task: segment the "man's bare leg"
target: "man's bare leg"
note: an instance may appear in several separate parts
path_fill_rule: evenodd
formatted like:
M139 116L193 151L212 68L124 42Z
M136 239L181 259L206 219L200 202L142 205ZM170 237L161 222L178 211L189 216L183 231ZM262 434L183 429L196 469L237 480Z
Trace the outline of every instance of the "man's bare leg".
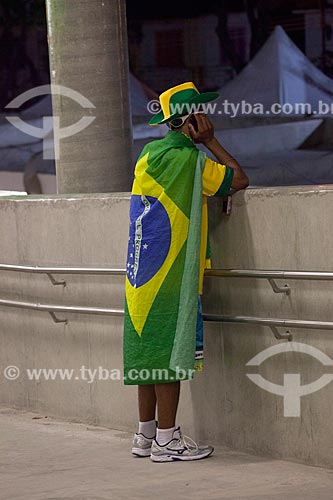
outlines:
M208 457L213 453L214 448L210 446L199 446L191 443L183 437L179 426L176 427L176 417L180 391L180 382L158 384L154 385L157 398L158 420L158 425L155 440L152 441L150 458L154 462L169 462L183 460L196 460Z
M140 422L145 422L155 420L156 406L156 401L155 386L151 384L146 385L138 385L138 398L139 414L139 418Z
M180 391L180 382L178 381L176 382L155 384L155 390L157 402L158 416L158 429L167 429L171 428L175 426L176 416L178 406Z
M138 399L139 417L138 430L135 434L133 441L132 453L137 456L144 457L150 456L151 450L151 444L156 435L156 419L155 415L156 411L156 398L154 385L149 384L147 385L138 385Z

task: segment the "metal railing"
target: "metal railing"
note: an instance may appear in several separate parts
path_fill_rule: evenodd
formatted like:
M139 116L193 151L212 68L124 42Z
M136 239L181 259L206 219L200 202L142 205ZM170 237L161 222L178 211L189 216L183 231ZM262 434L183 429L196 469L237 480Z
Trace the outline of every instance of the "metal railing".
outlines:
M82 267L43 266L14 265L0 264L0 271L12 271L21 272L42 274L46 274L49 278L53 285L66 285L66 281L63 280L59 281L55 280L53 276L55 274L70 274L103 275L126 275L126 269L108 268Z
M307 271L292 271L270 270L227 269L205 269L205 277L236 278L267 279L276 293L290 293L290 287L287 283L282 287L278 286L274 280L278 279L307 280L314 280L333 281L333 272ZM58 281L54 279L53 274L75 274L98 275L126 275L126 268L120 268L73 267L53 266L38 266L16 265L0 264L0 271L12 271L33 273L46 274L54 285L63 285L67 284L64 280Z
M283 339L292 340L292 335L288 330L285 334L281 334L276 327L286 327L312 329L325 330L333 330L333 322L305 320L271 318L240 316L231 316L203 313L203 320L207 322L229 323L248 324L254 325L269 326L277 339ZM93 314L95 315L124 316L124 309L103 308L80 306L69 306L50 304L43 304L36 302L30 302L10 300L0 299L0 305L44 311L50 314L54 322L59 323L68 323L68 319L59 319L55 314L56 312Z
M323 330L333 330L333 322L320 321L308 320L286 319L242 316L231 316L211 314L203 314L204 321L210 322L239 323L255 325L269 326L276 339L286 339L290 341L292 340L292 334L288 331L282 334L276 329L279 327L290 328L299 328Z
M271 279L289 279L312 280L333 280L333 272L309 271L292 271L270 270L229 269L205 269L205 276L223 277ZM83 274L106 275L126 275L126 268L83 267L79 266L74 267L52 266L13 265L5 264L0 264L0 271L13 271L33 273L56 274Z
M32 302L20 301L12 300L0 299L0 305L29 309L44 311L49 312L54 322L58 323L62 322L67 324L69 320L65 319L60 319L56 317L55 312L81 313L99 315L124 316L124 310L120 309L106 308L91 307L83 306L70 306L50 304L44 304L37 302Z
M289 279L312 280L333 280L333 272L307 271L291 271L269 270L258 270L226 269L205 269L205 276L224 277L247 278L279 279Z
M205 271L205 276L210 277L268 279L276 293L285 292L290 294L290 288L288 284L281 288L273 280L278 279L315 280L324 280L329 281L333 280L333 273L329 272L294 271L252 270L209 269ZM203 313L203 319L208 322L233 323L269 326L277 339L283 339L292 340L292 334L288 331L282 335L277 329L278 327L291 328L299 328L325 330L333 330L333 322L289 319L255 317L243 316L231 316ZM48 312L55 323L68 323L67 319L57 318L55 312L74 313L79 313L99 315L124 316L124 309L119 309L60 305L0 299L0 305L44 311ZM53 274L123 275L127 274L125 269L85 267L32 266L0 264L0 270L47 274L54 285L66 285L66 281L58 281L54 279Z
M205 277L235 278L267 279L275 293L284 293L289 295L291 291L291 287L287 283L282 287L277 284L275 280L278 279L309 280L321 280L329 281L333 280L333 273L331 272L294 271L266 270L237 270L209 269L205 271Z

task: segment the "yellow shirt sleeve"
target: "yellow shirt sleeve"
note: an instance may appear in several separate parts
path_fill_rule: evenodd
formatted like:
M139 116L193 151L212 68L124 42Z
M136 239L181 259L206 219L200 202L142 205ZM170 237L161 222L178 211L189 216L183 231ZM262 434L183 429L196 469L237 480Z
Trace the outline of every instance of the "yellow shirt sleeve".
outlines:
M203 171L202 178L203 191L203 195L212 196L225 196L230 189L233 177L234 172L232 168L226 165L223 165L207 157Z

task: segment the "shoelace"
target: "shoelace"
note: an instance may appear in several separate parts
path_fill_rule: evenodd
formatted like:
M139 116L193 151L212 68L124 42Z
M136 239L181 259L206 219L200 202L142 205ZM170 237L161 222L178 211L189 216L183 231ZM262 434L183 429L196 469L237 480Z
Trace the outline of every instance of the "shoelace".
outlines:
M180 430L178 431L180 435L179 441L183 447L189 450L193 450L197 451L198 450L198 446L196 442L188 436L182 434Z

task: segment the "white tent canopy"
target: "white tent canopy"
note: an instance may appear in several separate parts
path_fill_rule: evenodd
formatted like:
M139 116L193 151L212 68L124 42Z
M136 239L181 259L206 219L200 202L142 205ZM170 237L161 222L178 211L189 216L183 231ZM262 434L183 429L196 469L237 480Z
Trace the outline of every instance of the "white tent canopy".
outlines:
M238 104L244 101L252 106L258 103L263 105L265 115L275 115L278 107L271 111L271 106L276 103L283 106L282 115L287 116L303 115L311 114L325 116L333 115L332 103L333 99L333 81L318 69L304 54L287 35L281 26L277 26L274 31L261 49L243 70L232 80L219 90L221 94L219 104L226 100L230 103ZM258 114L252 108L252 113L243 112L240 105L236 115ZM296 107L300 103L307 103L307 108L304 112ZM324 107L320 110L320 100ZM261 107L257 107L258 112Z
M143 84L137 78L130 74L129 85L130 83L131 112L133 116L145 116L150 115L148 111L147 106L150 100L158 97L153 97L148 95L149 89ZM151 90L150 92L152 95L153 93Z

